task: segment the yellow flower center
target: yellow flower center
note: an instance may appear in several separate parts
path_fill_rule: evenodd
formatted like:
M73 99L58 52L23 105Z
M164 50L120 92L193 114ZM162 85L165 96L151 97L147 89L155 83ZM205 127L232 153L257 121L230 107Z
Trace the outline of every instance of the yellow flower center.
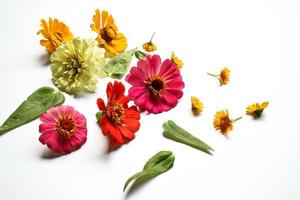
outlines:
M115 124L121 124L123 122L124 118L124 108L122 104L118 103L114 103L116 102L110 104L107 110L108 117L109 117L111 122Z
M110 43L114 38L116 34L116 31L111 27L105 27L100 30L101 39L102 38L106 41L104 42Z
M165 83L163 79L159 77L155 76L150 78L149 78L146 83L146 87L149 92L155 96L157 96L161 94L165 89Z
M67 138L70 138L73 134L76 129L75 124L75 123L74 119L68 116L67 116L65 117L64 117L60 119L59 120L56 125L56 131L61 135Z

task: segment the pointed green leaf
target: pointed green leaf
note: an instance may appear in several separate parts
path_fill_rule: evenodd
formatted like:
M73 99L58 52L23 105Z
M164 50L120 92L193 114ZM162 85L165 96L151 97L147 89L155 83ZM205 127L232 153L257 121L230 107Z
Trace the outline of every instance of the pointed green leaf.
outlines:
M160 151L148 160L144 167L143 171L137 173L130 177L126 182L124 186L123 191L125 191L130 182L135 181L135 183L138 182L144 182L161 174L167 171L173 167L174 162L175 158L174 154L170 151Z
M108 76L114 79L122 79L124 75L128 70L129 67L131 63L132 57L136 51L138 49L136 48L131 50L130 50L119 54L110 59L104 67L103 70L106 74Z
M49 108L56 106L63 103L65 98L61 92L57 91L50 87L41 87L33 93L24 101L22 103L9 117L2 125L0 128L0 134L2 134L20 126L33 120L39 117L42 113L46 112Z
M211 147L202 141L185 130L179 126L173 121L171 120L169 120L163 124L163 128L164 130L163 135L167 138L171 139L177 142L182 143L202 151L209 154L212 154L211 151L214 151Z

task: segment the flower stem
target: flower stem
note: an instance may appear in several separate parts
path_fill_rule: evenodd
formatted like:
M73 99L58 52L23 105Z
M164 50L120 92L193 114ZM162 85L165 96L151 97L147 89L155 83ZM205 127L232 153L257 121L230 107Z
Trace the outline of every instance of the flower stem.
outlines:
M208 73L206 74L219 79L218 75L219 76L220 75L213 74L208 72Z
M243 118L242 117L242 116L239 117L233 120L233 123Z
M155 31L152 35L151 39L150 39L149 43L152 43L152 40L155 34Z

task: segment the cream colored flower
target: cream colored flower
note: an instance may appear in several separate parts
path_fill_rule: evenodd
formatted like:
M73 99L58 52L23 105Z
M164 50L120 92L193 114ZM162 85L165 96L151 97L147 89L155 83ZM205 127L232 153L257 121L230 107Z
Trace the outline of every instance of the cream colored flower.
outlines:
M83 39L77 38L71 41L66 41L59 47L53 53L51 57L52 66L51 67L53 79L54 84L60 89L70 94L78 94L85 89L92 92L96 91L96 86L98 78L105 77L105 74L102 70L105 64L105 60L104 55L105 51L103 49L99 48L96 41L92 39Z

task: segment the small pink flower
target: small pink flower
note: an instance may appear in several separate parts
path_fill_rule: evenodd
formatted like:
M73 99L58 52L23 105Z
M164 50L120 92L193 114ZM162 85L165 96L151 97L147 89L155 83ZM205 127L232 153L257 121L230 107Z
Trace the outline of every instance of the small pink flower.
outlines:
M143 111L145 110L151 113L159 113L169 110L177 105L178 101L183 95L182 89L184 88L184 83L177 67L171 60L167 59L162 63L159 55L154 55L152 56L146 56L146 60L139 60L136 67L132 67L129 74L126 77L126 81L132 85L128 92L129 92L129 98Z
M87 136L86 119L83 115L76 111L73 107L61 105L62 106L55 107L50 109L39 117L42 122L39 127L39 131L42 135L38 138L42 144L47 144L48 147L57 153L63 153L67 154L78 149L86 142Z

